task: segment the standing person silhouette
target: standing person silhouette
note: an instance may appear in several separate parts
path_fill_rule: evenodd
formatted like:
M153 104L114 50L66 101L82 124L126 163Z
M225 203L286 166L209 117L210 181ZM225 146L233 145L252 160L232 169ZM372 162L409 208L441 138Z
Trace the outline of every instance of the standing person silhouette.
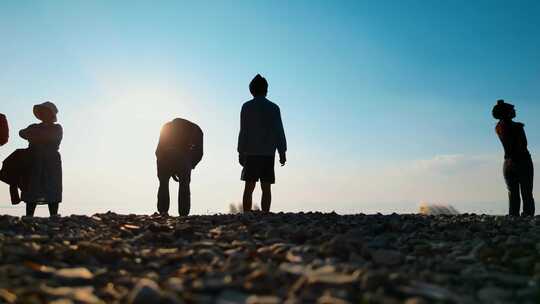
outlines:
M9 129L7 120L5 115L0 113L0 146L1 146L5 145L8 141L9 137Z
M158 146L155 153L157 160L157 171L159 182L157 210L162 215L168 215L169 205L170 205L169 182L171 177L179 183L178 208L180 216L185 216L189 215L190 207L190 190L191 172L201 160L203 155L203 133L200 127L194 123L184 119L177 118L167 123L162 127L160 135Z
M534 216L535 212L535 204L533 196L533 185L534 171L532 159L527 147L527 140L523 123L515 122L513 120L516 116L514 105L504 102L504 100L498 100L492 111L493 117L499 120L495 129L498 136L503 146L505 154L505 159L503 168L503 172L509 195L509 216L519 216L520 208L520 190L523 201L523 216Z
M60 124L56 124L58 109L51 101L33 106L33 113L41 122L27 127L19 132L20 137L28 141L29 145L27 149L19 149L6 158L0 173L0 179L10 185L10 192L12 204L17 204L21 201L26 202L26 216L33 217L37 204L47 204L51 216L58 216L59 204L62 200L62 174L61 157L58 151L63 137L63 130ZM19 189L22 190L19 198Z
M286 162L286 156L287 144L280 112L280 108L275 104L267 99L268 85L267 81L261 75L257 74L250 83L249 89L254 98L243 105L241 110L240 127L238 142L239 161L243 168L241 176L241 180L245 181L245 187L243 195L243 208L244 212L248 212L252 210L252 195L257 183L260 179L262 192L261 205L263 212L269 212L271 203L271 185L275 183L274 161L276 150L279 152L279 161L283 167Z

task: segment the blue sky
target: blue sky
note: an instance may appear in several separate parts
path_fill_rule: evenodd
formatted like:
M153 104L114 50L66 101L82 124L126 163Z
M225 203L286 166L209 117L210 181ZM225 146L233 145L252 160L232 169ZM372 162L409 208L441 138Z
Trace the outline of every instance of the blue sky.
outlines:
M247 86L254 74L262 73L270 83L269 98L280 105L289 142L289 165L278 169L273 204L274 211L320 210L347 213L378 211L414 212L420 201L451 203L466 211L505 212L505 191L501 173L502 149L493 131L494 123L489 111L499 97L517 104L518 119L525 122L533 158L538 148L540 103L540 2L534 1L190 1L5 1L0 4L0 88L1 112L7 114L14 131L33 123L31 105L50 99L58 105L66 136L62 145L65 180L64 213L90 213L97 211L148 213L154 211L156 179L153 152L162 123L177 116L194 120L205 130L206 155L193 178L193 213L226 212L228 203L239 201L242 187L235 153L240 104L250 98ZM12 142L0 150L2 158L25 143L12 133ZM7 203L7 187L1 187L0 193ZM4 212L18 214L23 210L8 208Z

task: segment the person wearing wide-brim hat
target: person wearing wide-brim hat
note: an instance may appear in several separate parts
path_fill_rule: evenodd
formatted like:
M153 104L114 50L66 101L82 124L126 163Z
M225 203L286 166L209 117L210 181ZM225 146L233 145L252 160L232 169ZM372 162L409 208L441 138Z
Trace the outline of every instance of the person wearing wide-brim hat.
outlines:
M62 169L59 148L63 135L63 130L60 124L56 124L58 111L55 104L51 102L44 102L33 107L33 113L40 122L29 126L19 132L20 137L28 141L29 145L27 149L18 149L5 160L0 175L0 179L9 184L12 203L17 204L21 201L26 202L26 216L33 216L37 204L48 204L50 216L58 216L58 205L62 200ZM19 188L22 192L19 198Z
M516 113L514 105L507 103L503 100L498 100L492 111L493 117L499 120L495 129L504 149L504 163L503 172L509 195L509 216L519 216L520 212L521 198L523 201L523 216L534 216L535 212L535 204L533 196L533 189L534 169L532 159L527 146L527 140L523 123L515 122L512 120L516 117Z

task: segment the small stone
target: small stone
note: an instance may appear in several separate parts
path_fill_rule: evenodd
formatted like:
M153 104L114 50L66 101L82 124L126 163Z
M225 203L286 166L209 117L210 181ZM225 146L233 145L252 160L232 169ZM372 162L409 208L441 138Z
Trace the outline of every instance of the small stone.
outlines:
M403 303L406 304L428 304L428 302L422 298L418 297L412 297L414 298L409 298Z
M159 303L162 297L162 293L160 288L154 281L147 279L141 279L136 285L132 292L129 296L128 303L133 304Z
M74 302L72 300L68 299L59 299L55 300L48 302L48 304L73 304Z
M219 294L217 299L216 304L228 304L245 303L248 297L249 296L245 294L240 292L229 290L225 290Z
M338 285L349 284L353 283L357 281L357 277L353 275L344 274L333 272L329 273L321 272L313 272L307 275L308 281L311 284L316 283L329 284Z
M93 280L94 276L87 268L81 267L79 268L68 268L60 269L54 272L54 277L60 281L64 284L71 285L84 285L88 283Z
M506 243L507 246L514 246L519 244L520 240L520 238L514 235L512 235L508 237L505 243Z
M526 288L520 289L516 292L516 296L521 299L525 300L526 299L540 299L540 291L538 287L530 287Z
M99 304L103 303L98 297L94 295L94 287L78 287L74 288L68 287L62 287L54 288L46 286L42 286L41 288L43 292L51 296L60 298L64 298L75 301L80 303L89 304Z
M0 302L13 303L15 303L17 299L17 296L13 293L12 293L5 289L0 289Z
M246 303L247 304L277 304L282 303L282 299L276 296L264 296L252 295L247 298Z
M323 295L317 299L317 304L349 304L352 303L343 299L339 298L329 295Z
M362 288L368 290L374 290L381 286L384 286L387 280L387 276L385 274L377 272L367 272L362 276L361 283Z
M500 302L511 297L512 296L512 292L496 287L485 287L478 291L477 294L478 299L486 303L495 303Z
M388 250L380 249L382 250L377 250L373 251L371 255L373 260L376 264L387 266L395 266L401 264L403 260L403 256L402 255L399 251L392 250Z

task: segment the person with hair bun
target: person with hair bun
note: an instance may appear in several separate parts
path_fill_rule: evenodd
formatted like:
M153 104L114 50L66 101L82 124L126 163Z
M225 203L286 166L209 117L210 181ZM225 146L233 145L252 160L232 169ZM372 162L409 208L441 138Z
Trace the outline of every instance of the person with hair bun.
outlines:
M508 190L509 200L509 216L519 216L520 212L521 198L523 201L523 211L522 216L534 216L535 212L535 204L533 196L533 189L534 169L532 159L527 147L527 140L523 123L515 122L512 120L516 117L516 113L514 105L507 103L503 100L498 100L492 111L493 118L500 120L496 126L495 130L504 148L504 160L503 173Z

